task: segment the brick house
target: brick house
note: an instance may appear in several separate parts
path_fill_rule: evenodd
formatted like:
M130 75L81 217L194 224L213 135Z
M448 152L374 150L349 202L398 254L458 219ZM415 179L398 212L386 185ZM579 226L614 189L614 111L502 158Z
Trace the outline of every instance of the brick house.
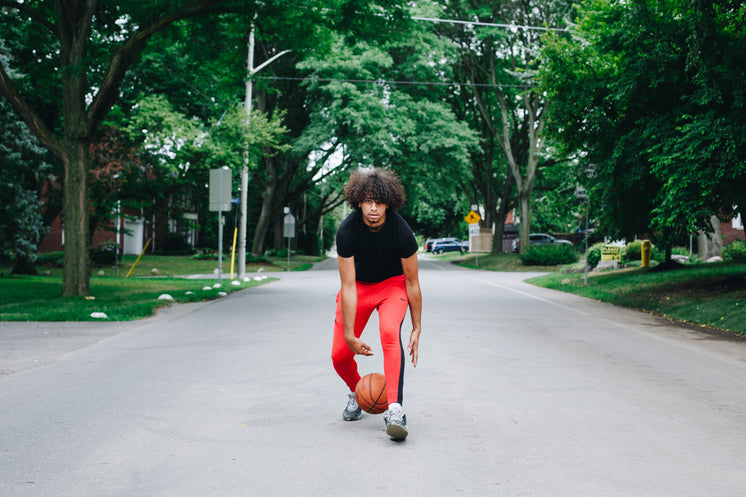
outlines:
M148 220L141 211L123 208L121 214L109 225L108 229L96 229L93 235L91 247L95 249L105 244L116 243L118 238L120 254L129 255L139 255L149 240L151 240L146 253L153 253L162 248L171 233L175 233L184 237L187 243L193 246L197 246L199 240L198 235L198 222L197 205L191 192L187 192L170 196L168 200L156 203L155 210L156 214ZM52 223L48 232L39 245L39 253L62 251L64 244L61 216L57 216ZM169 212L180 211L180 218L169 217ZM119 237L117 237L116 227L119 223Z

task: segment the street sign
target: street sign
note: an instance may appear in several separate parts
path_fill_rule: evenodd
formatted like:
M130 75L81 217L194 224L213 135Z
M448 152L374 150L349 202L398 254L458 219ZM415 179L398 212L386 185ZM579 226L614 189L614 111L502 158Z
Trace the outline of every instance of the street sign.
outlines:
M481 219L481 217L478 213L473 210L472 210L466 215L465 220L469 225L478 223Z
M480 234L480 227L478 223L472 223L474 224L469 224L469 236L479 236Z
M231 211L231 170L227 168L211 169L209 173L209 211Z
M284 216L284 237L289 238L295 238L295 217L289 213Z

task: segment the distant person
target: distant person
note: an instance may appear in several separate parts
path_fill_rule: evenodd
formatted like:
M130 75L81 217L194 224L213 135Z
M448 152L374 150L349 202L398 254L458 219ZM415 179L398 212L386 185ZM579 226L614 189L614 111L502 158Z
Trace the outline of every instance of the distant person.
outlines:
M384 413L387 434L394 440L404 440L408 434L402 403L403 379L405 359L400 330L409 306L412 328L407 349L415 368L417 364L421 321L422 298L418 275L417 243L410 227L397 211L404 203L406 196L399 178L390 170L376 168L369 170L361 169L353 172L344 188L345 200L355 210L340 224L336 239L341 288L338 294L333 338L332 359L336 371L349 388L347 405L343 412L343 419L349 421L360 420L362 413L353 393L360 377L355 355L373 356L372 349L360 337L373 311L377 309L379 316L379 327L389 406Z

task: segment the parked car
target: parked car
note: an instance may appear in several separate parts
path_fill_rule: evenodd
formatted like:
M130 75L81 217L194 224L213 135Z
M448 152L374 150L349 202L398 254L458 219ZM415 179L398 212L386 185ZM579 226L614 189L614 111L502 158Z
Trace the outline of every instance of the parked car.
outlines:
M464 249L461 242L457 239L451 239L451 240L435 242L432 246L432 253L439 255L445 252L458 251L463 254L464 253Z
M556 238L551 235L544 233L533 233L529 235L529 241L530 245L568 245L572 246L572 242L562 239ZM511 247L512 253L518 253L520 250L520 242L518 237L512 241Z
M425 247L425 251L428 252L432 252L432 247L434 243L441 242L451 241L458 242L459 240L458 238L452 237L447 237L445 238L435 238L426 240Z

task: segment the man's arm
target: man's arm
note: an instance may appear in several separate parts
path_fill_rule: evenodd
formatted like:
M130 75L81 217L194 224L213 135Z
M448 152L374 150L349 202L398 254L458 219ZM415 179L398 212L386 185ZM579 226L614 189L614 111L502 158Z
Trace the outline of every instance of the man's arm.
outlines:
M344 336L348 346L354 354L359 354L368 356L373 355L369 346L354 335L354 325L356 316L357 302L356 276L353 256L348 258L338 257L338 265L340 274L341 286L341 309L344 328Z
M418 266L417 253L415 252L411 257L401 259L405 278L405 284L412 324L412 330L408 347L407 348L412 360L413 366L416 367L418 359L418 347L421 330L421 320L422 298L418 275Z

